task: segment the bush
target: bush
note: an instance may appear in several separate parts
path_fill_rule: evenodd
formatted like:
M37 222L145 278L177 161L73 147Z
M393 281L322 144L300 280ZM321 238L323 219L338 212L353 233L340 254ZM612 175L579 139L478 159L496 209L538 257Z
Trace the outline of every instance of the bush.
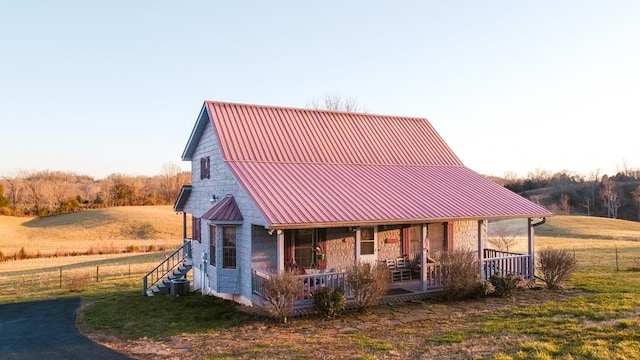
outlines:
M496 290L495 286L493 285L491 281L481 281L478 288L478 297L488 296L494 294Z
M346 299L344 291L342 287L333 288L327 287L323 287L313 295L314 306L319 314L328 318L338 316L345 307L346 303Z
M346 283L352 294L357 308L362 309L376 304L386 293L389 280L389 273L387 267L379 265L373 266L367 263L358 263L346 271Z
M443 295L446 300L453 300L465 298L475 293L482 285L479 275L479 266L476 252L461 250L455 250L442 255L440 261L442 268L442 273Z
M268 310L270 315L278 319L283 323L287 323L288 318L292 315L294 302L302 292L303 284L302 279L297 276L294 272L286 271L281 273L272 275L269 279L264 282L262 289L262 296L269 304Z
M504 276L499 275L495 275L491 276L490 281L494 288L493 294L497 296L501 296L516 297L518 290L522 287L524 283L524 279L520 276L516 276L512 274L508 274Z
M89 274L72 273L67 277L66 286L69 292L80 292L86 289L89 282L90 276Z
M543 249L538 252L537 259L538 271L542 279L545 283L548 289L558 289L562 283L568 281L577 266L577 261L575 255L575 253L566 249Z

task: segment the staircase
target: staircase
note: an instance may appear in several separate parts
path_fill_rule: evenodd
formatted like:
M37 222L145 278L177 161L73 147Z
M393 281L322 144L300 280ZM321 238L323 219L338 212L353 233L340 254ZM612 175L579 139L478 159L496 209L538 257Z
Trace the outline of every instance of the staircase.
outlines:
M187 273L192 269L191 254L191 243L186 241L183 246L173 253L152 270L147 273L143 279L143 294L146 296L165 295L170 293L172 281L186 278Z

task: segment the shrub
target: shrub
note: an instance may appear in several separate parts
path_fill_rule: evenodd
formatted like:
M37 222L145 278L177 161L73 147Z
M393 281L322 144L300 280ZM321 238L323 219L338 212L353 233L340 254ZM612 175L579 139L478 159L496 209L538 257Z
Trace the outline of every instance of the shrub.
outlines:
M475 252L464 250L455 250L442 255L440 261L442 268L442 273L443 295L446 300L452 300L465 298L473 294L481 285L477 255Z
M293 312L293 303L301 293L303 285L302 279L297 276L294 272L286 271L281 273L273 275L264 282L262 289L262 296L269 304L268 310L271 315L279 320L283 323L287 323L287 319Z
M344 291L342 287L332 288L328 287L324 287L317 290L313 296L314 305L319 314L325 317L329 318L337 316L345 307L346 303L346 299Z
M488 296L495 293L496 289L494 285L493 285L491 281L481 281L481 282L478 289L478 296L480 297L484 296Z
M19 251L19 252L14 255L16 256L14 256L16 260L28 259L29 257L29 255L23 246Z
M545 283L548 289L558 289L562 283L568 281L577 266L577 261L575 255L575 253L566 249L543 249L538 252L537 260L538 271L542 279Z
M508 274L504 276L498 275L492 275L489 281L495 289L493 293L497 296L503 296L514 297L517 295L517 291L522 287L524 283L524 279L520 276L516 276L512 274Z
M89 282L90 275L88 274L71 273L67 278L66 285L67 289L71 292L80 292L86 289Z
M376 304L386 293L389 280L389 273L387 267L379 265L373 266L367 263L358 263L346 271L346 284L351 291L357 308L362 309Z

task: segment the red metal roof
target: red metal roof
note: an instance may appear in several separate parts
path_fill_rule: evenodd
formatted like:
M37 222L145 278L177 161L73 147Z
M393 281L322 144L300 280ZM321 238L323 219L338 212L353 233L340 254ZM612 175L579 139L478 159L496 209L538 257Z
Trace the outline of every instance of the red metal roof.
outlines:
M362 223L419 222L440 219L514 217L534 217L551 215L548 211L465 167L426 119L402 117L214 102L205 102L207 114L216 131L224 158L264 215L272 227L353 224Z
M203 214L201 218L214 221L223 222L241 222L243 219L242 215L232 195L228 195L218 202L209 210L204 214Z

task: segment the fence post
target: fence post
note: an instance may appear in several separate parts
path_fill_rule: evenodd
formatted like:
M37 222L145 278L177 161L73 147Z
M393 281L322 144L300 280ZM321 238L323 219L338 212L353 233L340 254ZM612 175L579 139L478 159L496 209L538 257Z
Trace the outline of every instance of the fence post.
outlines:
M619 271L619 263L618 248L616 244L615 251L616 267L616 271Z
M60 267L59 270L59 287L62 288L62 267Z
M96 266L96 282L99 282L99 266Z

